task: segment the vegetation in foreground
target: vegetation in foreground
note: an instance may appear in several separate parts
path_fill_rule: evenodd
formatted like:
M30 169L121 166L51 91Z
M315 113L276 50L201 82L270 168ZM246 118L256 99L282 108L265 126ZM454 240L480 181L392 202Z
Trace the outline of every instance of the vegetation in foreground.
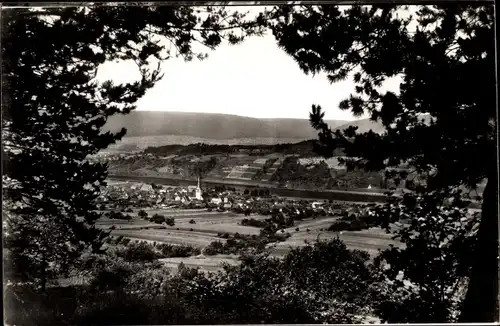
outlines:
M457 320L457 310L462 310L460 321L492 321L497 319L498 216L496 201L495 97L493 14L492 6L453 5L420 8L416 33L409 30L407 18L396 17L396 7L353 7L341 12L336 6L276 6L264 21L263 15L248 23L241 14L228 15L222 7L212 10L201 24L192 7L135 7L49 8L47 13L23 9L2 11L2 28L8 37L2 40L3 62L2 107L8 107L1 125L7 169L3 178L6 196L5 257L8 284L5 297L8 324L261 323L359 322L366 315L375 314L386 322L448 322ZM264 26L271 29L279 44L307 72L325 72L332 82L342 80L353 71L357 92L340 105L357 115L369 112L373 120L381 120L388 131L380 136L369 132L357 136L353 128L333 135L324 121L321 108L313 105L312 125L321 132L317 150L327 157L341 146L348 156L364 159L346 163L375 171L406 161L429 179L428 188L422 193L395 200L378 213L382 223L395 214L410 219L409 225L397 234L407 246L385 251L373 265L364 252L350 251L338 240L294 250L281 261L261 253L243 255L241 265L208 275L185 269L173 276L157 262L146 247L138 246L146 261L136 251L121 253L101 252L106 233L96 229L95 197L106 176L106 166L84 160L122 137L124 133L99 133L109 115L133 111L135 102L160 79L160 69L150 69L149 59L165 60L175 55L151 40L152 32L166 36L186 59L205 57L203 53L194 53L190 45L195 40L213 49L225 38L234 45L250 34L260 34ZM447 187L461 185L472 187L484 178L488 179L477 238L472 223L466 223L465 208ZM136 61L142 78L135 83L118 85L108 82L97 85L92 81L100 64L117 59ZM52 288L49 282L73 272L86 272L90 285ZM403 74L399 95L375 90L386 78ZM423 113L433 117L428 125L419 120ZM451 198L454 208L445 207L442 202ZM459 291L467 284L466 300ZM245 33L231 33L232 26ZM430 95L429 88L441 96Z
M27 298L28 288L9 287L7 294L7 309L23 312L9 317L7 323L18 324L68 323L73 324L145 324L279 323L322 322L343 323L359 321L370 312L377 296L375 268L368 260L368 256L361 252L348 250L340 240L334 240L290 252L282 261L262 253L249 253L241 257L241 266L225 266L221 272L204 274L195 270L182 268L174 275L154 261L147 259L138 261L111 254L88 257L83 263L91 268L91 281L89 285L61 288L49 288L45 294L32 294L30 302L15 301L17 297ZM344 297L341 301L333 298Z
M113 242L119 248L109 249L104 255L86 254L79 260L78 267L90 281L86 285L65 287L54 286L41 293L28 286L9 286L6 295L6 308L23 313L8 316L11 324L95 323L116 324L278 323L356 323L374 317L390 322L408 322L455 321L461 306L473 254L478 218L467 213L467 203L462 201L461 195L449 191L394 199L378 209L377 216L381 227L390 227L384 221L406 217L407 225L395 233L406 247L385 249L373 262L366 252L348 249L340 239L323 241L292 250L282 259L272 257L257 244L267 239L264 233L259 237L219 235L231 244L218 246L222 253L239 253L241 262L239 266L224 265L221 272L207 273L179 266L178 274L174 274L158 262L159 258L192 256L201 253L197 248L164 244L149 244L144 241L131 242L119 236Z

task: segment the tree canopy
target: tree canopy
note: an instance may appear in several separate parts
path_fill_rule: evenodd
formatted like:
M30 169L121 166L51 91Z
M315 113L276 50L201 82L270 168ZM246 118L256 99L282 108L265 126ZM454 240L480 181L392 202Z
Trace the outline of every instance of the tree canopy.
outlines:
M3 178L5 192L7 217L4 229L6 247L13 255L8 267L12 275L23 280L38 283L44 288L46 281L67 270L69 265L86 249L100 250L105 233L95 228L94 223L101 215L95 211L95 200L105 182L107 165L88 161L89 156L117 141L125 134L126 130L115 133L101 131L109 116L116 114L126 114L135 108L136 101L161 78L160 62L179 55L187 60L206 58L206 53L196 50L193 44L200 43L207 49L214 49L225 40L231 44L241 42L246 36L261 33L261 27L253 20L246 19L244 13L230 12L224 7L154 6L107 6L98 4L91 7L65 7L40 9L18 8L2 8L2 107L3 111L2 130L5 171ZM134 61L141 76L139 81L116 85L111 81L100 82L95 78L100 65L108 61Z
M230 13L223 7L155 6L106 6L51 8L39 11L31 9L10 9L2 11L2 63L3 153L7 164L3 178L5 193L5 245L10 255L7 278L37 283L44 289L48 280L64 275L86 250L100 252L106 234L93 225L100 216L94 202L105 182L107 166L87 159L118 140L127 132L100 132L110 115L130 113L138 99L161 78L160 62L176 56L203 60L207 54L193 47L197 42L207 49L214 49L225 40L233 45L270 27L279 45L294 58L305 73L325 73L332 83L352 77L356 85L354 94L340 104L340 108L381 121L387 129L381 136L372 132L358 134L354 128L333 132L323 120L324 112L320 105L312 105L311 125L319 131L318 153L330 157L336 148L343 147L349 166L375 171L404 165L427 177L428 187L420 198L404 197L398 207L393 202L379 211L382 216L405 216L416 223L398 233L408 247L403 250L393 248L378 258L393 264L384 274L391 279L399 268L420 288L410 295L395 283L387 286L401 302L415 304L405 311L405 321L446 321L449 308L445 295L471 273L461 321L496 321L498 274L497 194L495 132L496 101L493 18L493 7L454 4L437 6L422 6L408 18L399 6L278 6L253 20L240 13ZM163 306L175 310L168 317L197 321L340 322L358 321L360 308L373 304L365 314L377 309L380 315L391 315L400 307L379 305L375 300L385 300L385 293L380 294L380 269L368 263L366 252L349 251L339 239L294 250L282 260L249 255L239 267L227 267L221 275L205 277L200 272L185 273L178 285L162 271L139 273L140 265L130 270L124 262L118 261L119 278L99 265L101 282L119 281L108 298L113 309L124 310L117 298L133 299L135 308L153 301L157 320L165 320ZM436 204L450 194L440 192L460 185L472 188L484 178L488 179L477 241L470 242L471 223L461 227L454 224L467 209L449 210ZM116 85L112 81L100 82L95 78L101 63L133 60L142 78L135 82ZM387 91L380 88L389 78L401 78L399 91ZM422 301L444 303L434 309L417 311ZM449 246L442 247L438 237L450 236ZM249 313L238 308L237 303L251 303ZM108 311L107 317L115 321L118 314ZM203 174L204 166L194 168L196 174ZM157 302L155 291L165 291ZM153 320L145 312L141 320ZM468 248L467 256L456 255ZM133 289L126 289L130 277ZM475 257L473 264L463 258ZM409 173L398 173L403 179Z
M372 120L382 122L386 130L382 135L371 132L358 134L355 127L333 132L323 120L324 112L320 105L313 105L310 118L312 126L318 130L317 152L330 157L336 148L342 146L349 159L344 162L350 167L361 167L368 170L379 170L405 163L411 169L427 177L428 190L462 185L472 188L486 177L489 183L484 193L483 212L479 234L476 265L472 274L462 321L493 321L497 302L497 214L496 207L497 169L495 128L496 106L494 15L493 6L483 6L459 4L445 4L437 6L420 6L409 15L408 7L390 5L341 7L325 5L278 6L271 13L271 28L279 46L295 59L305 73L325 73L332 83L352 77L356 92L340 103L339 109L349 110L356 116L366 115ZM384 90L382 86L391 78L400 78L399 90ZM408 176L406 171L400 177Z

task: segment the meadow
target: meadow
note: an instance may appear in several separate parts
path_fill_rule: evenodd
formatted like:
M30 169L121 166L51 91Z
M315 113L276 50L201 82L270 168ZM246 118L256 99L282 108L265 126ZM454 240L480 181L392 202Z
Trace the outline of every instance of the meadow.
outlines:
M102 218L97 222L97 226L104 229L114 226L111 235L116 237L121 236L129 238L133 241L145 241L151 243L167 243L177 245L189 245L203 249L214 241L227 242L219 236L225 233L232 234L238 233L244 235L259 235L261 229L254 227L241 225L242 219L249 218L264 220L266 216L258 215L244 216L229 212L210 212L205 209L181 210L175 209L144 210L150 215L159 214L175 219L175 226L159 225L137 217L137 211L129 214L134 217L130 220L122 220ZM401 243L391 239L391 234L386 234L384 230L376 228L360 231L329 232L328 227L339 217L318 217L318 218L296 221L295 226L277 232L279 233L288 232L292 236L283 242L268 244L271 254L278 257L284 256L291 248L304 246L317 240L325 240L338 237L344 241L349 248L367 251L372 257L377 254L378 250L388 248L390 244L397 246ZM197 267L206 271L213 271L220 268L220 263L238 264L237 256L227 256L221 255L207 256L203 254L195 257L179 258L167 258L160 260L168 266L176 269L181 262L186 266Z

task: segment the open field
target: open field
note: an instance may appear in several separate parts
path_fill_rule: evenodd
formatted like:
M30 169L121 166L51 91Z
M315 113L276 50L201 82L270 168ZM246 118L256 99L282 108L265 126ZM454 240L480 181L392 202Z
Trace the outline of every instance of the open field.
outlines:
M112 235L130 238L133 240L145 240L178 245L191 245L200 248L202 248L208 245L213 241L217 240L217 235L204 232L192 232L161 229L142 229L140 230L113 230Z
M259 235L260 229L239 224L244 218L265 219L265 216L253 215L247 217L233 213L223 212L209 212L203 209L186 210L174 209L168 210L146 210L150 216L157 214L175 218L175 226L169 226L156 224L135 217L131 221L101 218L96 226L108 229L112 224L117 228L110 233L114 236L123 236L132 240L162 243L168 243L176 245L191 245L202 249L214 241L226 242L217 235L223 233L236 233L251 235ZM328 232L328 227L339 217L322 217L313 219L308 219L296 222L296 226L283 230L290 233L292 237L281 243L274 243L269 245L272 254L278 257L284 256L293 247L304 246L308 243L313 243L316 239L325 240L338 237L344 241L349 248L367 251L372 257L376 255L379 249L388 248L391 244L397 246L402 244L391 239L391 235L380 229L376 228L360 231ZM201 255L196 257L161 259L166 265L175 269L182 262L189 267L199 267L205 271L216 271L220 263L225 262L232 264L237 264L237 256L221 256L205 257ZM194 220L194 225L188 222ZM136 212L130 214L137 216Z
M155 224L139 218L134 218L131 220L125 220L102 218L97 221L96 226L102 228L108 228L113 225L117 228L111 234L121 235L125 231L133 231L134 237L140 237L141 231L146 234L145 240L151 238L149 229L162 229L160 231L178 232L177 229L192 232L203 232L211 234L224 233L236 233L252 235L258 235L260 231L258 228L239 225L238 223L245 218L244 216L225 212L212 212L196 210L184 210L184 212L177 210L146 210L149 216L156 214L160 214L166 217L173 217L175 220L175 226L170 226ZM168 237L164 232L160 235L156 235L152 241L157 241L168 242ZM252 218L258 219L262 219L266 217L256 215ZM189 223L192 219L195 223ZM188 233L183 235L189 237Z
M337 219L336 217L327 217L301 221L291 228L285 229L285 232L289 232L292 236L284 242L271 245L273 255L284 256L290 249L290 247L295 247L304 246L308 243L312 243L318 239L323 240L333 239L338 237L343 240L349 249L354 249L366 251L373 257L377 254L379 249L384 249L389 248L389 245L400 246L400 242L391 239L392 235L379 228L371 228L367 230L357 231L350 231L334 232L326 231L333 221ZM299 231L295 230L299 227Z
M217 233L237 233L251 235L259 235L260 229L254 227L238 225L238 223L246 217L232 213L211 212L195 209L197 210L146 210L149 216L156 214L160 214L166 217L173 217L175 220L175 226L159 225L136 217L131 220L125 220L102 218L97 221L96 226L105 229L115 226L115 229L110 233L114 236L122 236L130 238L133 240L144 240L152 242L160 242L181 245L191 245L203 248L215 240L225 241L217 237ZM258 219L264 219L264 216L254 215L253 218ZM189 223L192 219L195 223Z

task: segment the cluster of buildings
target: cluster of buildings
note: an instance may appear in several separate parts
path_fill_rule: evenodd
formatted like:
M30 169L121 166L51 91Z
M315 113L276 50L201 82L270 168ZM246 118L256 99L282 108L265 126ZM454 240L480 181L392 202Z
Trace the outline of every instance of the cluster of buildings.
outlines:
M201 207L204 207L203 202L202 191L199 185L195 186L182 187L178 186L154 186L150 184L142 183L131 183L126 182L110 185L102 190L101 194L98 199L99 203L107 204L109 206L119 206L160 207L178 205L189 203L197 204Z
M217 191L214 189L207 189L204 193L198 180L197 186L177 186L153 185L145 183L138 183L126 182L111 184L102 190L97 203L112 208L123 208L131 206L138 207L168 208L175 207L198 208L203 208L207 207L215 209L223 209L227 210L235 208L247 209L256 200L247 196L240 195L233 191Z
M261 197L244 194L234 191L218 191L211 189L202 190L199 183L195 186L168 186L160 185L156 186L144 183L132 183L126 182L110 185L103 190L99 198L100 203L110 208L140 207L147 208L171 208L175 207L194 208L206 208L220 210L230 210L241 213L246 212L265 214L280 212L284 215L302 217L314 215L338 215L349 212L361 213L356 204L336 203L325 201L317 201L295 200L270 196Z

